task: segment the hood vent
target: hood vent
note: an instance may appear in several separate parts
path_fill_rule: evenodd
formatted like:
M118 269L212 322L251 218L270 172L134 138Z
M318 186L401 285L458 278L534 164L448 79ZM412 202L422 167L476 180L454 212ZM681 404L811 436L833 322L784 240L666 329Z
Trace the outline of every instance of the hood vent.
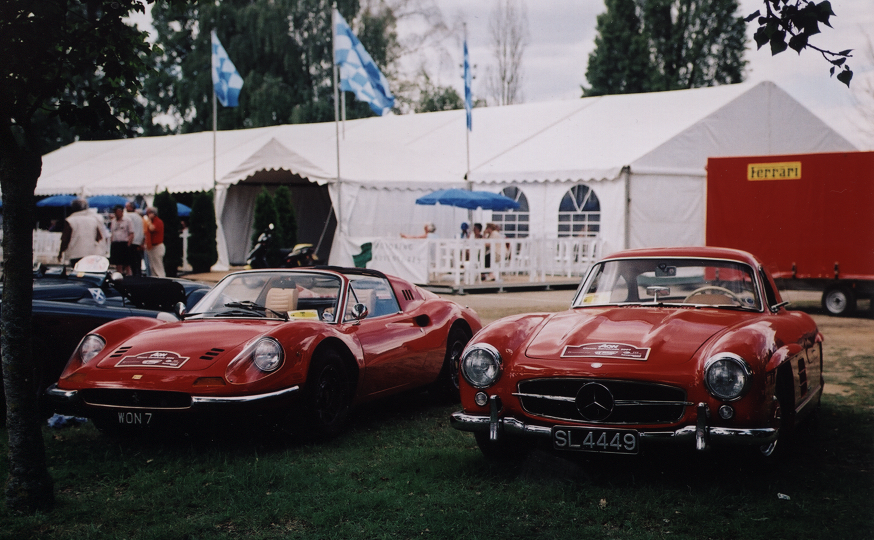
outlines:
M199 358L202 360L211 361L218 357L225 349L213 348L205 353Z
M132 347L130 346L125 346L117 349L108 357L111 358L119 358L125 355Z

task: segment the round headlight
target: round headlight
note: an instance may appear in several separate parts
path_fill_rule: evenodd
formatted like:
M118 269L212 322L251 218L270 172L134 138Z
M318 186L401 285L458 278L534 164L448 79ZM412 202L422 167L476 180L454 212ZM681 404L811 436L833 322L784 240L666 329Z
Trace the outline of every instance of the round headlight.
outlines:
M731 354L721 354L708 360L705 365L704 376L705 386L712 395L720 400L731 401L741 398L747 391L750 383L751 373L749 366L741 357Z
M273 339L268 338L264 338L257 343L252 353L252 360L256 367L262 371L267 372L271 372L277 369L281 365L283 358L283 353L281 345Z
M470 347L463 355L461 361L461 374L468 383L477 388L481 388L489 386L495 383L501 375L501 358L499 352L493 346L483 343L479 343Z
M101 352L105 346L105 341L100 337L96 335L87 335L80 344L78 350L78 357L82 364L86 364L88 362Z

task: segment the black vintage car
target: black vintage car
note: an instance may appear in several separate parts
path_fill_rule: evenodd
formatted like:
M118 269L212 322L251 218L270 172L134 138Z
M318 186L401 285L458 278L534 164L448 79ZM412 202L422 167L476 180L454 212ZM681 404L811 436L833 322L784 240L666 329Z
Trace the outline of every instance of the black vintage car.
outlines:
M100 257L83 261L71 270L64 266L35 266L33 286L33 347L35 391L38 395L45 414L50 413L43 397L46 388L57 380L70 357L82 338L93 329L109 321L132 316L140 316L175 319L174 306L181 301L189 310L211 287L202 283L181 279L138 277L126 277L109 272L107 259ZM0 422L5 422L5 399L0 372Z

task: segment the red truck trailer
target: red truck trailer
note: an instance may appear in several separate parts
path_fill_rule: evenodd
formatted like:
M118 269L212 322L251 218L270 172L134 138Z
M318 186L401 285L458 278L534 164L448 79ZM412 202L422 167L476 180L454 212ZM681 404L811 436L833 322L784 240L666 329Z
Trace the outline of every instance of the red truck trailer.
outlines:
M874 151L793 155L710 158L707 165L706 245L743 249L755 254L766 264L782 289L822 291L822 306L833 315L852 314L856 309L857 299L874 298Z

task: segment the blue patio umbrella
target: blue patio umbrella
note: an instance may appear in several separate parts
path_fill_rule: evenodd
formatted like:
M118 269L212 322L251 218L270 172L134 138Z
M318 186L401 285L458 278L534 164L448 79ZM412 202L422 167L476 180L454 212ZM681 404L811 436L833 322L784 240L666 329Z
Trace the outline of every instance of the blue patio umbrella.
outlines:
M68 195L54 195L41 200L36 203L36 207L68 207L77 197L74 195Z
M425 205L434 205L438 204L459 207L469 209L474 209L481 208L485 210L502 211L513 209L518 209L520 205L514 200L503 195L481 191L471 191L453 188L449 189L439 190L415 200L416 204Z
M181 203L177 203L177 215L180 217L186 217L190 216L191 208Z
M126 197L111 195L98 195L87 198L89 207L96 208L100 211L111 210L118 205L124 206L128 201Z

